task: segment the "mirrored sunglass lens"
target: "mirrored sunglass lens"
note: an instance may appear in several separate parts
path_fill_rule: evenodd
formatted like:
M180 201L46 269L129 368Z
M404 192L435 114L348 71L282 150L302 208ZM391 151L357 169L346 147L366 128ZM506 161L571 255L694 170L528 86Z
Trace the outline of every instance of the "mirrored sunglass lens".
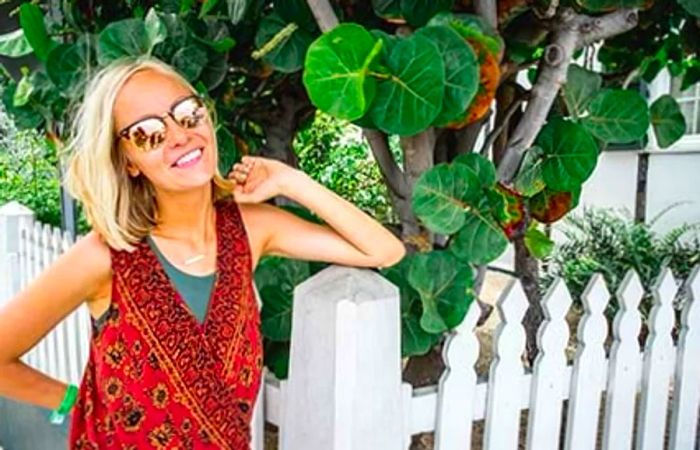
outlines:
M205 116L205 110L204 105L200 99L196 97L191 97L176 105L173 111L173 115L178 122L183 126L188 128L192 128L197 126Z
M165 124L159 120L154 118L152 119L147 119L132 126L129 130L128 138L138 147L145 150L152 149L164 141L165 135Z

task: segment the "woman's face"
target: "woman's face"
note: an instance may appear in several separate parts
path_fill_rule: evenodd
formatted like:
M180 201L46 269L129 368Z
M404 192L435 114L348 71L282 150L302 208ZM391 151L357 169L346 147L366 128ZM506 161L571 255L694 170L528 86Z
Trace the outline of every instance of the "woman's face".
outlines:
M145 176L159 192L181 192L208 186L215 172L216 162L213 127L204 109L197 110L206 117L198 121L187 121L193 127L188 127L176 122L168 112L172 112L175 117L191 117L182 113L194 110L191 103L180 103L184 99L191 96L192 92L178 81L170 76L151 69L136 72L128 79L116 97L114 108L115 135L129 126L129 136L120 138L117 150L125 152L128 161L127 168L130 176ZM139 148L139 137L141 132L148 134L158 129L159 123L156 117L160 117L166 125L161 135L163 139L151 139L152 149ZM148 118L150 122L138 122Z

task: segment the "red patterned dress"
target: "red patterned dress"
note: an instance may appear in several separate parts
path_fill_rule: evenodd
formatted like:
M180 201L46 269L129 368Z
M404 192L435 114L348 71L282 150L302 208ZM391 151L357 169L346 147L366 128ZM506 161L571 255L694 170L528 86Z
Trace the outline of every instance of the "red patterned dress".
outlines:
M250 448L252 411L260 384L262 364L262 351L259 314L252 282L252 260L247 237L237 204L231 199L216 203L217 269L215 284L204 321L200 323L171 284L162 266L145 240L132 252L111 250L113 275L111 306L104 327L98 332L92 330L89 359L82 380L70 427L69 449L215 449L246 450Z

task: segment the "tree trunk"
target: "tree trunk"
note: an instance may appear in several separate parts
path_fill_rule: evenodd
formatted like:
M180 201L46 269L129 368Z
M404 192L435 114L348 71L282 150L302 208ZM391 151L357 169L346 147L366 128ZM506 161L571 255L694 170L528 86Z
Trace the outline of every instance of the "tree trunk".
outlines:
M404 172L409 194L405 202L405 210L400 212L402 215L402 239L413 250L431 250L433 245L433 234L422 226L411 209L410 200L413 189L418 178L425 172L433 167L434 163L435 132L430 128L413 136L400 137L401 146L404 156Z
M523 322L526 332L526 354L528 361L532 364L537 353L537 341L536 339L537 331L544 317L541 305L541 296L539 292L538 282L539 276L538 261L530 255L528 250L525 246L523 237L519 237L514 240L515 250L515 272L518 274L520 282L523 287L529 303L529 306L524 318Z

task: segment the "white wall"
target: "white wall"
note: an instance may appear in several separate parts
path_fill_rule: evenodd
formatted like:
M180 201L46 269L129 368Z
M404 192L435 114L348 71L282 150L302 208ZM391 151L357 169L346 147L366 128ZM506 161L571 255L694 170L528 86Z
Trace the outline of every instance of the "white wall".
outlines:
M583 186L579 205L573 213L581 213L584 206L588 206L616 208L628 208L630 213L634 212L637 171L637 151L603 151L599 157L598 163L593 173Z
M681 152L664 154L655 152L650 155L648 176L646 217L648 221L664 209L677 202L687 202L672 209L663 215L653 227L660 232L665 232L684 223L700 223L700 189L699 185L700 177L700 146L697 152Z

